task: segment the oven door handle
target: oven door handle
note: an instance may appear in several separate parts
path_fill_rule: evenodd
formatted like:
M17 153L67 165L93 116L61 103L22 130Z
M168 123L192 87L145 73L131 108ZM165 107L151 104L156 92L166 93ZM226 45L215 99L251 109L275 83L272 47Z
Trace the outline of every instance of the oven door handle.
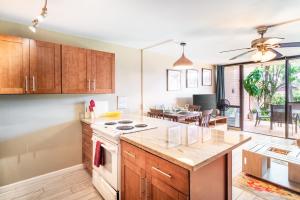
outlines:
M116 149L110 148L103 144L100 145L105 149L110 152L116 152Z

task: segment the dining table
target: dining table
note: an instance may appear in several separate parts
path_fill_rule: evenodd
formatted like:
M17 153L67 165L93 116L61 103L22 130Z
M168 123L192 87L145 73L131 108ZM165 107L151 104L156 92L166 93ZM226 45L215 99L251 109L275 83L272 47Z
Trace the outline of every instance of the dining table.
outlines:
M200 111L169 111L167 110L163 112L163 117L168 119L172 121L179 122L181 121L196 120L202 116L202 112Z

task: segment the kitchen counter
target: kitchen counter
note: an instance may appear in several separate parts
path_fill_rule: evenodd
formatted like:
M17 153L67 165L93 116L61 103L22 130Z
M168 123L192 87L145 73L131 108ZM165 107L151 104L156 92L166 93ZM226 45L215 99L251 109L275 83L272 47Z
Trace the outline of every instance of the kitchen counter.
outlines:
M182 124L165 120L142 117L138 119L143 122L158 127L153 129L121 135L121 158L122 186L121 195L125 196L125 200L130 199L136 199L142 196L150 197L154 195L159 199L188 199L192 200L201 199L221 199L232 200L232 150L252 139L236 131L223 131L191 125ZM132 190L136 191L140 191L140 194L132 193Z
M250 137L234 131L223 131L207 128L197 127L197 142L192 144L188 144L189 135L187 130L189 125L169 121L160 119L150 118L145 116L133 115L122 115L119 117L103 117L92 120L93 119L82 119L81 121L88 124L96 124L100 122L129 119L156 126L158 128L133 133L121 135L121 139L142 149L189 170L194 171L206 164L231 151L251 139ZM180 132L174 134L180 134L181 141L170 142L171 137L169 132L171 127L180 127Z
M129 134L121 135L121 139L129 143L155 155L171 162L191 171L195 171L201 167L230 152L234 149L251 139L251 137L246 136L238 132L231 132L229 131L225 132L208 128L196 127L197 131L196 136L193 137L196 142L192 144L188 144L188 125L176 123L164 120L150 119L146 117L142 118L142 120L147 123L155 124L158 128ZM170 134L170 128L179 126L181 130ZM175 138L180 138L182 139L172 139L175 134L181 134ZM169 141L173 140L173 142Z

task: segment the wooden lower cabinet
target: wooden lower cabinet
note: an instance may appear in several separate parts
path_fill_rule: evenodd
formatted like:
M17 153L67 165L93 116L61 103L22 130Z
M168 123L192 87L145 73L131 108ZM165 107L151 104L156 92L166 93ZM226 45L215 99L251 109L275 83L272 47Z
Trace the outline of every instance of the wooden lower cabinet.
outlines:
M167 184L157 178L153 177L150 176L147 180L146 184L147 190L146 188L147 194L146 199L159 200L186 200L189 198L176 190Z
M153 168L153 163L158 160L152 159L149 156L153 157L154 156L134 146L123 141L121 141L121 153L122 157L121 166L121 199L124 200L185 200L189 199L188 196L180 192L177 188L188 188L188 185L186 186L178 185L175 181L175 184L170 184L169 180L164 181L165 178L169 179L167 172L159 171L161 170L168 169L172 170L175 169L171 167L175 164L169 163L164 166L161 165L168 161L161 161L164 163L157 162L160 166L160 168ZM174 171L170 172L172 179L178 180L177 177L181 177L181 175L177 176ZM188 184L188 181L188 180L182 182ZM156 159L160 159L157 156Z
M146 178L146 174L145 170L131 162L125 159L124 159L121 171L122 171L123 179L121 180L126 180L126 182L122 182L122 199L139 200L145 199L146 191L145 193L146 188L145 186Z
M84 166L84 167L90 175L92 175L93 157L92 159L93 152L92 133L92 129L89 124L83 123L82 124L82 162Z
M208 200L232 200L232 156L231 152L226 153L225 155L216 157L195 171L190 171L166 160L137 147L121 139L121 200L133 200L137 199L142 200Z

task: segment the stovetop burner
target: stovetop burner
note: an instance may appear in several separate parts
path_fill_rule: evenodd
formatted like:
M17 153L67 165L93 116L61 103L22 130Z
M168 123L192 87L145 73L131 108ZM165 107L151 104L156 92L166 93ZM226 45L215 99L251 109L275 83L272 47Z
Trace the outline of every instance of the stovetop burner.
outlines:
M117 123L122 124L129 124L134 122L130 120L129 120L122 120Z
M114 122L106 122L105 125L116 125L118 123Z
M149 126L146 124L136 124L135 127L138 128L143 128Z
M134 126L119 126L117 127L116 128L116 129L121 130L130 130L134 128Z

